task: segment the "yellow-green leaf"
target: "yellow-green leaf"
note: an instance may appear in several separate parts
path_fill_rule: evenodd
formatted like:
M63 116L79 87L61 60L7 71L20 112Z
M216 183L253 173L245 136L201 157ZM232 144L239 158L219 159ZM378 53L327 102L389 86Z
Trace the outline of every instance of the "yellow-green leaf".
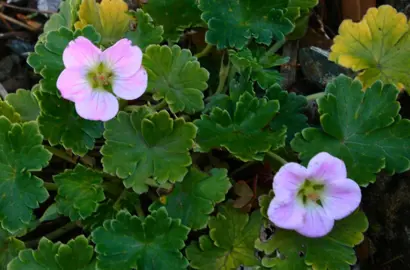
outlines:
M97 3L96 0L82 0L78 14L80 19L75 24L75 29L81 29L88 25L93 25L97 31L102 35L102 45L108 45L115 42L124 36L129 27L131 17L127 14L128 8L127 4L122 0L102 0L101 3Z
M404 87L410 91L410 76L407 75L410 68L410 62L405 60L410 58L410 35L409 31L410 27L406 17L403 13L398 13L392 6L384 5L377 8L370 8L361 21L356 23L346 19L341 25L339 29L339 35L334 39L334 43L329 59L345 67L350 68L354 71L359 72L358 78L363 82L364 88L368 87L378 80L388 83L394 84L400 88Z

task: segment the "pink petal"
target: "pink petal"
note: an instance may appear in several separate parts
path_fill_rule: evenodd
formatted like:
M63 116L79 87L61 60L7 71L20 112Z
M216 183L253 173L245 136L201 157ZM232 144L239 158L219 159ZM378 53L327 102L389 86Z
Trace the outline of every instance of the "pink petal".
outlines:
M332 229L334 225L334 220L325 213L324 209L320 206L312 202L308 202L308 204L306 207L306 213L303 224L301 227L294 229L299 233L305 236L314 238L318 237L322 237L328 234Z
M342 180L338 180L327 184L321 199L322 204L324 209L328 216L336 220L338 220L348 216L359 206L361 199L361 191L359 185L354 181L350 179L346 179Z
M126 78L115 78L113 85L113 92L119 97L126 100L131 100L136 99L142 95L145 91L147 87L147 83L148 79L147 73L144 68L141 67L139 71L134 74L130 77Z
M92 67L98 64L100 55L102 51L94 45L91 41L81 36L70 42L66 48L63 53L63 61L66 68Z
M116 97L112 94L102 90L97 91L93 91L90 96L79 102L75 102L75 107L77 112L82 118L90 120L94 120L107 121L115 117L118 112L119 108L119 103Z
M309 178L313 180L321 181L326 182L330 182L334 180L344 179L347 178L347 174L346 167L343 161L325 152L321 152L315 156L311 159L308 165L308 170Z
M298 228L303 225L303 219L305 214L305 210L301 204L302 203L297 202L296 198L289 193L285 193L280 194L276 195L275 197L271 202L268 209L268 216L271 222L272 222L278 227L286 229L294 229Z
M276 194L280 192L281 190L285 190L294 192L298 190L299 188L308 177L308 172L306 168L296 163L288 163L283 166L280 169L276 174L274 178L273 185L273 189Z
M88 82L86 78L86 70L79 68L74 68L72 69L64 69L58 78L57 83L57 87L61 93L62 97L68 100L76 102L76 101L80 101L92 93L92 89Z
M100 60L106 63L114 72L116 76L121 77L129 77L136 73L140 69L142 60L142 52L139 47L131 45L131 41L127 39L121 39L112 46L106 49L100 56Z

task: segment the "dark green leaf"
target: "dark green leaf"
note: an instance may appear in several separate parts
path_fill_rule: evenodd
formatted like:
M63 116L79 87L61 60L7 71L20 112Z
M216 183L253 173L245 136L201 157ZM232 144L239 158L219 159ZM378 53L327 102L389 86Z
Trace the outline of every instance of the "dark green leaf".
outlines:
M10 261L18 255L19 251L24 249L25 247L24 242L21 241L17 239L11 235L6 231L0 228L0 270L7 270L7 266Z
M18 89L16 93L11 93L6 96L6 100L16 111L20 116L22 121L29 121L36 120L39 114L40 114L40 110L38 102L36 98L31 91L26 90L22 89ZM35 85L32 91L38 91L38 85Z

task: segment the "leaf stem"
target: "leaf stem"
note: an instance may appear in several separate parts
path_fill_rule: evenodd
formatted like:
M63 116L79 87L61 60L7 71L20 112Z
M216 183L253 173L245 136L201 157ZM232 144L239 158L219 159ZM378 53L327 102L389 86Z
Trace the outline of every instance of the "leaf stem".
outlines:
M196 54L194 56L198 58L198 59L207 55L208 55L211 50L212 50L213 46L214 45L208 44L207 45L203 50Z
M269 151L269 152L266 153L266 155L282 164L283 165L284 165L288 162L287 161L278 155L274 153Z
M215 94L219 94L224 92L224 88L227 78L229 74L230 67L230 63L229 63L226 65L224 65L224 57L222 57L221 61L221 65L219 75L219 83L216 91Z
M54 183L48 182L44 182L43 185L48 191L56 191L58 189L58 185Z
M286 39L285 38L281 40L278 40L271 48L270 47L266 53L267 54L273 54L277 52L286 42Z
M135 209L137 213L138 216L141 217L145 217L145 214L142 208L141 203L137 203L139 204L135 205Z
M164 98L161 102L155 105L152 105L151 108L157 111L159 111L166 107L167 105L167 103Z
M75 159L66 153L65 151L58 149L57 148L45 145L44 147L54 155L60 158L73 164L75 164L77 163Z
M49 233L44 236L46 238L52 241L57 239L68 232L78 227L79 226L75 223L77 222L70 222L52 232ZM41 238L39 238L37 239L25 242L26 247L29 248L33 248L37 246Z
M311 101L316 100L324 96L325 94L325 92L320 92L318 93L317 93L306 96L307 101Z

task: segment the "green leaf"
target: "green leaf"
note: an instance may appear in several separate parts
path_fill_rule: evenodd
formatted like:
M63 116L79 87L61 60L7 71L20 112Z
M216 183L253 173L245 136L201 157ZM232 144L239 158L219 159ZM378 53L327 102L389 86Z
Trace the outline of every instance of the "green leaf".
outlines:
M98 44L101 38L92 26L88 26L83 29L75 31L74 33L68 29L64 27L59 28L59 30L49 32L46 36L44 42L40 42L36 44L34 52L30 54L27 60L28 64L33 68L35 72L40 74L44 79L40 80L41 91L44 91L55 94L59 93L56 84L58 77L64 68L62 57L63 52L69 42L79 36L84 36L96 44Z
M367 230L368 226L368 222L366 217L363 212L357 211L348 217L335 223L335 227L327 236L319 238L307 238L293 231L276 228L273 236L264 242L257 238L255 244L256 248L264 252L268 256L263 258L262 262L265 267L270 267L274 269L282 270L292 269L303 270L307 269L307 264L316 270L349 270L351 265L355 264L356 260L356 255L353 247L364 240L363 232ZM272 198L272 195L264 195L260 197L261 209L262 214L266 217L266 211ZM282 255L279 257L275 256L277 251Z
M45 269L50 270L92 270L96 269L95 262L93 259L93 247L89 245L86 236L81 235L72 240L71 240L66 244L62 244L61 242L53 243L48 239L43 237L39 243L38 250L26 249L20 252L18 257L13 260L8 266L8 270L41 270Z
M211 169L208 174L193 168L189 172L185 177L183 182L175 185L171 194L166 196L164 206L165 206L170 217L181 219L182 224L187 226L194 230L203 229L208 224L209 216L214 210L215 204L224 200L226 192L227 193L231 186L229 179L227 176L227 170L223 169ZM150 206L150 211L157 209L163 205L161 202L157 202Z
M50 19L45 23L43 31L43 35L48 33L52 31L58 30L62 27L65 27L71 30L73 27L74 23L77 19L77 11L80 4L82 0L66 0L61 2L59 8L59 12L55 14L51 15Z
M52 156L42 145L43 138L41 135L35 122L31 122L20 124L12 124L6 117L0 117L0 192L1 196L0 205L0 222L2 227L11 233L13 233L28 226L33 217L33 209L38 208L40 203L44 202L48 197L48 192L43 186L43 181L37 177L30 174L30 172L40 170L47 165Z
M201 19L201 12L198 8L196 0L151 0L142 6L144 10L151 15L156 25L162 25L164 29L164 39L175 42L178 42L182 33L183 33L184 29L198 26L202 26L203 22Z
M113 208L114 202L111 200L107 200L107 201L100 204L99 204L97 209L92 215L81 222L85 230L91 231L97 228L98 227L102 226L105 220L114 219L117 213L117 211Z
M201 236L198 243L194 241L188 247L186 251L187 256L190 261L190 266L195 269L204 269L202 270L214 269L227 270L236 269L242 265L248 267L260 265L260 261L256 258L254 250L254 242L259 236L261 224L261 216L259 211L252 212L251 217L228 204L220 207L216 217L212 217L208 224L210 231L210 237L206 236Z
M53 203L48 207L39 220L41 222L51 221L56 219L61 216L59 215L56 203Z
M191 165L191 158L188 152L192 147L196 132L195 126L191 123L186 123L181 117L174 120L169 116L168 112L164 110L154 114L150 114L147 107L140 107L131 114L120 112L115 119L105 123L105 129L104 136L106 140L101 152L103 156L102 162L104 167L105 172L116 175L124 180L124 185L128 188L132 187L136 193L142 193L148 191L147 180L151 177L159 183L172 182L181 182L188 171L187 166Z
M286 128L282 128L278 131L274 131L267 127L272 119L279 110L279 102L275 100L260 99L245 91L236 103L234 111L230 113L227 109L214 108L209 115L202 115L200 120L193 121L198 128L198 133L196 141L199 146L197 150L201 152L207 152L214 148L225 148L236 157L244 161L259 160L263 160L265 152L284 146L285 138Z
M209 78L209 73L205 68L201 68L197 58L192 56L191 52L186 49L182 49L176 45L171 47L155 45L152 45L147 48L143 58L143 65L148 74L148 91L152 92L154 100L159 100L164 99L167 103L174 114L182 111L191 114L204 109L203 95L202 91L208 88L207 81Z
M159 44L163 39L162 34L163 36L164 31L162 26L156 26L153 24L151 16L147 13L145 13L141 8L136 11L131 11L128 13L135 18L137 24L136 29L132 31L130 30L125 33L125 37L132 41L132 44L139 46L143 51L147 47L152 44Z
M400 118L399 112L400 106L396 99L399 91L392 85L384 85L380 82L375 83L372 87L363 92L361 82L341 75L327 86L326 95L318 100L321 124L323 129L308 128L297 134L291 144L293 149L300 153L300 157L305 164L316 154L323 151L339 158L345 162L349 177L364 186L376 180L376 175L382 168L391 174L405 172L410 168L410 120Z
M262 0L264 1L244 0L229 0L223 1L205 0L201 0L199 6L202 11L202 19L208 23L208 31L206 34L206 39L207 43L216 45L218 49L233 47L240 49L246 46L248 42L251 38L255 38L256 42L267 45L271 45L272 39L279 40L283 40L287 34L291 33L294 28L293 22L284 16L284 11L275 7L281 7L283 2L287 4L287 0L276 1Z
M20 116L23 122L29 121L36 120L40 112L40 110L37 99L32 92L38 91L38 85L34 86L32 91L21 89L17 89L16 93L11 93L6 96L6 100L17 112Z
M58 195L56 198L57 205L59 212L69 217L73 221L80 219L84 219L88 217L97 210L98 204L105 199L104 190L102 185L103 179L101 174L85 167L79 164L72 170L68 170L53 177L54 181L58 186Z
M281 89L280 85L276 84L267 90L266 96L271 100L278 100L280 104L280 110L276 116L270 124L270 126L273 130L277 130L285 125L287 128L287 134L286 141L289 142L294 138L295 134L308 126L307 121L307 117L302 113L307 106L307 101L305 97L294 93L289 93Z
M2 116L6 117L9 121L13 123L17 123L21 122L21 118L19 114L15 111L15 109L6 102L1 100L0 101L0 116Z
M81 156L87 153L88 150L93 149L94 145L96 139L101 137L104 129L102 122L85 120L78 115L75 110L74 103L64 100L53 94L43 91L39 91L35 93L39 103L41 111L38 121L40 127L40 131L49 142L53 146L61 143L66 149L70 149L77 155Z
M0 228L0 270L7 270L7 266L10 261L15 257L18 255L19 251L24 249L25 248L25 244L11 235L6 231Z
M127 211L120 211L115 219L105 221L103 227L98 228L92 232L92 238L94 243L96 243L96 251L98 254L98 269L104 270L131 269L165 269L169 270L186 269L188 262L179 251L185 246L184 242L187 238L190 229L180 224L180 220L170 219L165 208L161 208L157 211L155 211L145 218L139 218L135 216L131 216Z

